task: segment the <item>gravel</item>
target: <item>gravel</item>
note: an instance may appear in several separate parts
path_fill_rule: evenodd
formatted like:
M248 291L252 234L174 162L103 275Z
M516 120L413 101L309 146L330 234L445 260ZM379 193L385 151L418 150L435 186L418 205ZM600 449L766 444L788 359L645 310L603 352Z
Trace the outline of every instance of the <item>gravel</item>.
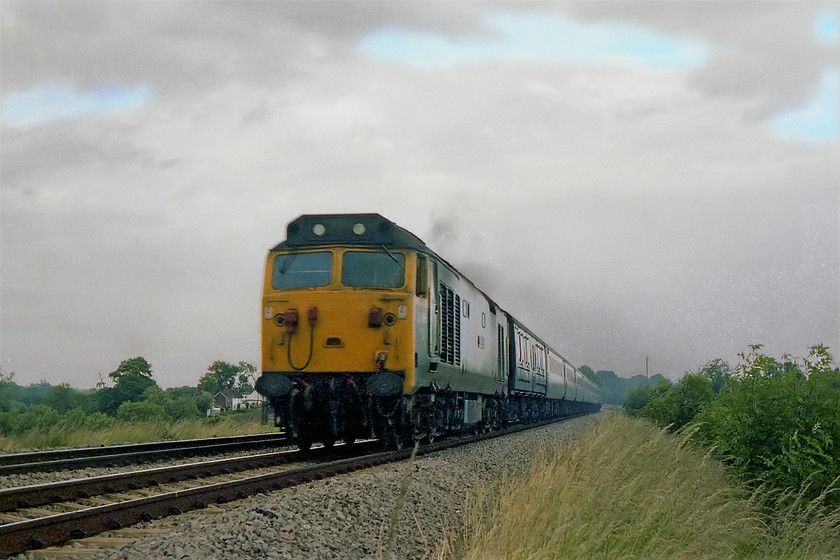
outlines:
M429 558L464 525L464 513L482 488L487 488L502 477L527 472L530 457L536 448L547 441L567 441L576 437L582 430L603 418L604 412L488 441L417 458L413 464L405 462L368 469L226 504L141 524L141 535L131 544L99 553L92 558L114 560L147 560L151 558L192 558L215 559L242 558L290 559L371 559L378 558L415 559ZM110 534L119 538L125 532L117 531ZM396 528L389 540L389 529Z

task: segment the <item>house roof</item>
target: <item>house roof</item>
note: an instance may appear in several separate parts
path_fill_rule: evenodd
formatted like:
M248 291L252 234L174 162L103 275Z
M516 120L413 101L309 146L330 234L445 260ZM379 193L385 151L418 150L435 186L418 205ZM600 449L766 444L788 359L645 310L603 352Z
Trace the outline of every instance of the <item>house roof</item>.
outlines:
M233 389L229 388L224 388L214 396L218 396L220 395L232 399L240 399L244 397L237 391Z

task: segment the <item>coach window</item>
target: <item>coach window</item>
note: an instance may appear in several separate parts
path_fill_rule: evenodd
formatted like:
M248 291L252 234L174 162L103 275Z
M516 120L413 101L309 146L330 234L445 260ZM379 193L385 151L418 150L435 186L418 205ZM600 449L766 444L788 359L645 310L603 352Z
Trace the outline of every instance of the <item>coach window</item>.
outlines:
M416 288L415 292L417 296L423 298L427 297L428 281L428 258L422 255L418 255L416 281Z

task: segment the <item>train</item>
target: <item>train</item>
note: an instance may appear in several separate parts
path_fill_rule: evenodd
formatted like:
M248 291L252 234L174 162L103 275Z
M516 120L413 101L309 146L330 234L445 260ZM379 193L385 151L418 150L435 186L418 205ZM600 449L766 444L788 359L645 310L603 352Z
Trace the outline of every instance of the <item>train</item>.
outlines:
M457 432L501 429L510 424L597 411L603 402L598 388L552 346L504 309L413 234L379 214L304 214L287 224L286 239L270 249L266 260L262 294L261 371L255 386L274 412L274 425L288 433L299 448L308 450L315 441L330 447L336 442L375 438L396 449L414 441L428 441Z

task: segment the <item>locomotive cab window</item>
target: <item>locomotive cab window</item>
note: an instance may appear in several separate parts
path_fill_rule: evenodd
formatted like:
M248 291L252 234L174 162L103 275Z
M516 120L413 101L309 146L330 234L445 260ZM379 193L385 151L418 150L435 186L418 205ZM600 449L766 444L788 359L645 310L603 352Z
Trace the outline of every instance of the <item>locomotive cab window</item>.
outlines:
M321 252L281 254L276 256L273 263L272 288L276 290L317 287L330 285L332 274L333 253L325 251Z
M355 287L380 288L398 288L403 286L405 282L405 257L402 253L386 252L376 252L348 251L343 254L342 261L341 282L344 286Z

